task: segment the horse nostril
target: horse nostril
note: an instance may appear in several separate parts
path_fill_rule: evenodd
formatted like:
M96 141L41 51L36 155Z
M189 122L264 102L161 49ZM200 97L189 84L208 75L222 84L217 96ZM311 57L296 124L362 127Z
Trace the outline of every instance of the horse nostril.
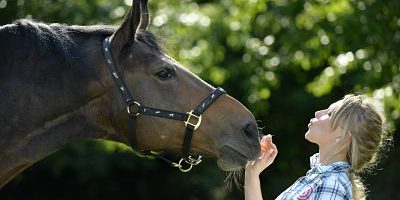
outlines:
M249 122L251 123L246 123L244 126L243 131L246 135L248 137L251 139L257 139L257 143L259 137L257 124L255 123Z
M244 146L244 152L246 152L247 158L249 160L253 160L257 159L260 154L260 144L259 133L257 124L253 121L250 120L243 124L242 129L243 135L245 139L247 144L245 148Z

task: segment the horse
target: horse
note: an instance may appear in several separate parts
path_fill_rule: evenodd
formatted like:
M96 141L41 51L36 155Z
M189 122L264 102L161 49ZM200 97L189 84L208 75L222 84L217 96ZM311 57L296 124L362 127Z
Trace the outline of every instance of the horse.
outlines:
M51 24L22 19L0 27L0 128L0 188L30 166L74 141L86 139L100 139L120 142L140 151L171 152L178 154L187 154L184 160L196 165L197 159L186 159L196 155L204 155L216 159L218 167L226 172L243 168L247 162L255 160L260 155L259 135L255 118L245 106L222 90L214 87L202 80L165 53L155 36L148 31L150 20L146 0L134 0L129 10L119 27L106 25L88 26L68 25L55 23ZM180 115L183 120L164 119L156 114ZM199 112L200 105L208 107ZM145 116L146 109L153 113ZM184 144L189 139L189 146ZM133 134L131 128L134 121Z

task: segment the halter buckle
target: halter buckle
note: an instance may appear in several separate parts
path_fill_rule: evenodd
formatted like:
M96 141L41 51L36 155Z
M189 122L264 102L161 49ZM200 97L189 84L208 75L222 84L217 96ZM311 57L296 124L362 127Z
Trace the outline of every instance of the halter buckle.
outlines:
M200 155L196 158L192 158L192 156L190 156L186 159L185 160L186 163L192 165L198 165L202 160L201 161L202 156Z
M133 115L138 116L140 114L139 111L139 107L141 106L138 102L134 101L133 103L128 105L127 107L127 111L129 115ZM132 107L134 106L136 107L134 111L131 110L131 106Z
M189 115L187 119L184 123L185 123L185 127L186 126L190 125L194 127L194 131L195 130L200 126L202 118L202 115L198 116L192 113L195 111L191 110L191 111L186 113Z

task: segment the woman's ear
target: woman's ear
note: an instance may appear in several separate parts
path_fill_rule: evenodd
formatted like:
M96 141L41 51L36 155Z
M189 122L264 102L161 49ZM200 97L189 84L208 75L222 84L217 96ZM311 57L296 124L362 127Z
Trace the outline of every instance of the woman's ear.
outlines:
M346 137L349 138L347 139L351 141L352 139L352 134L349 130L348 133L347 132Z
M342 137L344 134L344 130L342 128L338 127L332 131L333 137L334 138L336 138L336 142L340 141Z
M343 134L344 135L340 135L340 136L336 138L336 142L340 142L341 140L345 139L349 141L351 141L352 135L352 134L349 130L348 132Z

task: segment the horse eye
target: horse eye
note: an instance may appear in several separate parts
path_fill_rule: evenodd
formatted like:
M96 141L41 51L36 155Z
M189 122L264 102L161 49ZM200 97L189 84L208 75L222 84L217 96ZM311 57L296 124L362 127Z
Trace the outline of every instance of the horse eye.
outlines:
M160 80L168 80L172 78L173 76L173 71L171 69L167 68L165 68L161 69L158 73L157 71L156 75Z

